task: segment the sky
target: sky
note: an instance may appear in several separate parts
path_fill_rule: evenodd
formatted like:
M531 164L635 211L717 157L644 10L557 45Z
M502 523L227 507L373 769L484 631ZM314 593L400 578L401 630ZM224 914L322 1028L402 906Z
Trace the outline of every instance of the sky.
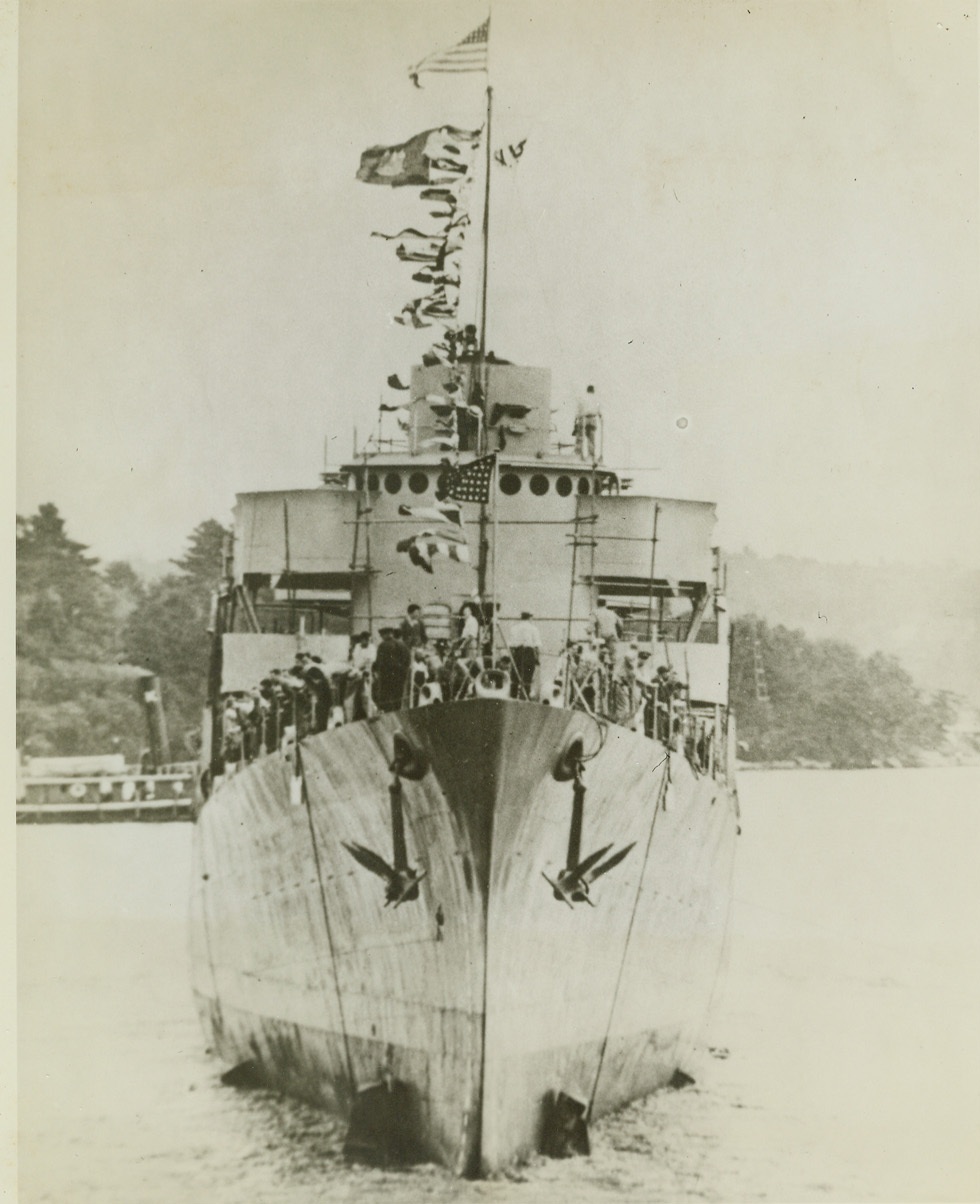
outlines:
M491 24L492 146L528 139L520 163L492 175L488 343L502 357L551 368L556 421L567 437L577 396L592 382L604 406L609 461L657 494L718 500L722 546L840 561L980 564L977 3L676 0L494 0ZM486 3L356 0L24 0L20 9L18 297L18 512L54 500L73 535L106 559L176 557L198 521L228 518L236 491L316 485L320 470L350 457L353 429L370 430L390 372L406 373L424 344L389 319L418 289L373 231L425 225L426 209L411 189L386 189L354 180L361 151L441 124L480 125L486 77L440 77L414 89L407 67L460 39L486 17Z

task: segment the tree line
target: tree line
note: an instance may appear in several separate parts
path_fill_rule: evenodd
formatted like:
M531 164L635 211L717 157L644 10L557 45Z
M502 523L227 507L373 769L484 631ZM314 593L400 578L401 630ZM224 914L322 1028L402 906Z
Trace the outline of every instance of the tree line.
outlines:
M781 625L773 626L752 615L734 620L730 693L736 717L741 756L750 761L810 760L840 767L866 767L877 763L914 762L916 751L938 749L957 713L957 698L947 690L930 695L921 690L895 657L878 652L866 657L840 640L815 640Z
M17 739L24 755L71 755L119 751L135 762L146 740L143 712L137 698L136 677L147 672L159 675L174 759L187 759L195 754L205 696L210 596L221 574L226 529L213 518L200 523L187 537L184 555L172 561L173 571L152 582L144 581L126 561L103 564L67 533L65 521L54 504L46 503L33 516L17 517L16 558ZM846 766L912 759L916 749L937 749L956 713L956 700L948 691L926 696L895 658L878 653L865 658L841 640L809 640L803 633L749 615L733 623L731 702L736 715L742 757L751 761L804 759Z
M188 537L184 555L172 561L173 570L158 580L146 583L125 560L103 564L67 533L65 521L54 504L46 503L33 516L17 517L16 558L16 604L17 740L24 755L77 755L118 751L136 762L146 742L145 723L136 688L140 673L159 674L172 751L175 760L192 758L200 732L209 645L206 631L211 592L220 577L225 528L215 520L202 521Z

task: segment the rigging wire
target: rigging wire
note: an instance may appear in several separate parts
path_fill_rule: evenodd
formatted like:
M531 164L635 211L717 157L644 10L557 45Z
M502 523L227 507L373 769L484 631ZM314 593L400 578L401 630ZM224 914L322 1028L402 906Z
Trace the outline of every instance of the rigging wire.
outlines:
M608 1020L600 1049L596 1073L589 1099L587 1117L591 1116L597 1092L609 1039L630 944L631 937L658 817L660 813L670 778L670 754L669 749L653 769L653 773L662 766L665 766L658 791L635 896L623 947L623 951L618 970Z

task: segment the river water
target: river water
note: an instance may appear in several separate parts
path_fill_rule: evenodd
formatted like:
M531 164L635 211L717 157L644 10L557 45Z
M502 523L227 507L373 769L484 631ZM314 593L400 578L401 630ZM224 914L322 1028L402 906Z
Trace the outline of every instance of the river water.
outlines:
M207 1056L189 996L185 922L192 831L189 824L19 827L20 1204L311 1204L315 1201L466 1202L761 1200L978 1200L980 1189L980 768L925 770L744 773L740 780L742 818L730 963L695 1086L655 1095L594 1126L592 1157L559 1162L539 1159L510 1180L458 1183L434 1166L397 1173L345 1166L340 1154L342 1132L327 1115L266 1093L222 1087L218 1068Z

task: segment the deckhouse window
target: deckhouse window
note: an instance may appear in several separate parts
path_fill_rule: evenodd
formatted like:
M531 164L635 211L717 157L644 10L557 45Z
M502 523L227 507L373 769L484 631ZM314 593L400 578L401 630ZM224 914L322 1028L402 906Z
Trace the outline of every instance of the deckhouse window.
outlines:
M500 477L499 486L501 492L507 495L514 495L518 493L521 487L521 478L516 473L510 472L506 472Z
M391 494L396 494L400 491L402 483L402 479L400 474L396 472L390 472L385 475L384 482L384 487L387 492Z
M572 492L573 487L571 478L566 475L561 475L556 479L555 486L556 492L563 497L568 497Z
M590 483L589 478L585 476L580 476L578 483L578 491L580 495L587 495L590 491Z
M409 477L408 486L411 491L416 494L421 494L427 491L429 483L428 477L426 473L415 471Z
M550 483L548 477L543 474L533 474L529 483L530 491L537 496L544 496L548 491Z

